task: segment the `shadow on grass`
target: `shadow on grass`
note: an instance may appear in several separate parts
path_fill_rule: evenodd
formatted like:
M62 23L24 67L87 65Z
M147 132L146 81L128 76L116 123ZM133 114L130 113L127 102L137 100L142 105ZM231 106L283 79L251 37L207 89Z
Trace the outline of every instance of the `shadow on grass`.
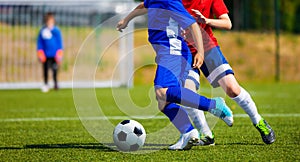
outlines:
M169 145L167 144L157 144L145 143L145 145L140 149L143 150L151 150L149 151L158 150L167 150L167 149Z
M263 146L267 144L259 143L255 143L241 142L231 142L233 143L220 144L216 144L216 146Z
M0 150L12 150L31 149L69 149L67 148L76 149L97 149L101 151L108 152L117 152L117 149L114 143L71 143L64 143L62 144L36 144L20 146L21 147L16 146L0 147ZM152 144L146 143L142 148L141 150L162 150L162 147L166 147L169 145L163 144Z
M166 148L170 145L166 144L159 144L149 143L145 143L143 147L139 150L142 151L148 151L146 150L152 151L157 150L161 150L168 149ZM114 143L103 143L103 145L107 146L112 149L114 150L118 150Z
M44 144L26 145L24 146L25 150L27 148L31 148L48 149L63 149L67 148L84 149L98 149L98 150L111 152L115 151L115 150L111 148L106 146L105 144L97 143L67 143L63 144Z
M10 150L27 149L64 149L68 148L77 149L97 149L103 151L110 152L112 152L117 151L107 146L111 146L115 145L113 143L109 144L91 143L65 143L63 144L38 144L26 145L19 147L0 147L0 150Z

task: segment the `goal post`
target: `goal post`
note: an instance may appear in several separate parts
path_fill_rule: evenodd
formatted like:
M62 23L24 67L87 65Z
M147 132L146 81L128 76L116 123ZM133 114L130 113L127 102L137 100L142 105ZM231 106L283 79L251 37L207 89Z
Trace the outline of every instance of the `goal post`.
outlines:
M134 27L133 23L129 23L127 29L132 33L122 33L120 37L124 39L121 39L119 54L121 58L123 57L124 59L119 63L121 64L120 69L121 76L120 78L122 85L129 87L133 87L133 72L134 68L133 55L134 43L134 38L133 33Z

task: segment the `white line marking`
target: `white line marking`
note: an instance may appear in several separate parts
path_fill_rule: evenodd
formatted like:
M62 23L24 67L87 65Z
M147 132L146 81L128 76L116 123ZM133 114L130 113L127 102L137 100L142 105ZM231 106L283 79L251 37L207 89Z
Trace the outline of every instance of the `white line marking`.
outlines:
M300 114L261 114L261 116L266 117L300 117ZM233 116L239 118L244 118L249 116L246 114L233 114Z
M0 122L25 122L44 121L78 121L81 119L78 117L46 117L44 118L14 118L0 119ZM161 116L161 115L159 116L131 116L133 117L125 116L113 116L89 117L82 117L81 120L120 120L132 118L139 119L167 119L167 117L165 116ZM300 114L260 114L264 117L300 117ZM245 118L249 116L246 114L234 114L234 117L237 118Z

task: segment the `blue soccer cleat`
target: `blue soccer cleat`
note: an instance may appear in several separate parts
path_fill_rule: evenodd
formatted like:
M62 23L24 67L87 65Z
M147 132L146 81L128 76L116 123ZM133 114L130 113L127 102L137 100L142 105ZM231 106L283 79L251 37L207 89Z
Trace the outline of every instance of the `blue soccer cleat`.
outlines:
M216 104L216 107L214 108L209 109L208 111L215 116L216 116L223 120L227 125L231 127L233 124L233 116L232 112L228 106L226 104L223 98L219 97L215 97L217 98L213 98L212 100L215 100Z

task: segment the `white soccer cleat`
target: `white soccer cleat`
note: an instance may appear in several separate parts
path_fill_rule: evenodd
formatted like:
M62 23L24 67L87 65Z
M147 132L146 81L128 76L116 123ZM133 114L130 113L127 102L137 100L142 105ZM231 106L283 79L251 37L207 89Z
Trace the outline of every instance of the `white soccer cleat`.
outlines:
M168 147L170 148L167 149L172 150L189 150L198 143L199 143L199 134L197 130L195 129L194 129L189 132L182 134L181 135L177 143L174 144Z
M41 88L41 90L44 94L45 93L49 92L49 87L47 85L43 85Z

